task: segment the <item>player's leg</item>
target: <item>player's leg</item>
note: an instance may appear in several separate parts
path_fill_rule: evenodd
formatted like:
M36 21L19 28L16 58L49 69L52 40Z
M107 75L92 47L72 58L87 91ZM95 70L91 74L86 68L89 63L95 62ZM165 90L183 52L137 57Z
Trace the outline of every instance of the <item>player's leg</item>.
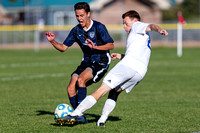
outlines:
M112 89L109 93L108 98L105 103L103 108L101 116L97 122L97 126L105 126L105 123L109 115L114 109L116 105L117 99L122 90L122 86L127 87L127 84L132 84L132 82L129 83L130 80L131 82L132 77L134 77L135 76L137 72L126 66L119 64L111 70L104 79L103 82L107 83L110 86L115 88L116 89ZM118 84L119 83L121 84Z
M107 85L104 83L102 83L101 86L90 95L85 98L78 106L73 112L71 115L72 116L79 116L84 112L89 109L96 104L97 101L108 92L112 89Z
M87 91L86 86L88 86L92 84L93 83L97 82L104 76L107 71L108 65L103 63L100 66L99 63L94 63L92 64L91 64L79 75L78 82L79 89L78 94L78 106L86 96L87 95ZM80 123L86 123L88 122L84 115L78 116L76 120Z
M79 117L82 116L82 115L85 111L89 109L96 104L96 103L100 98L101 97L111 90L111 88L104 83L102 83L102 85L94 92L90 95L86 97L70 115L60 118L56 119L56 121L57 123L62 125L62 124L66 123L70 124L74 124L75 122L82 123L82 121L79 121Z
M79 75L78 80L78 103L79 105L86 96L87 94L86 82L92 79L93 77L92 70L90 69L86 69Z
M76 87L76 83L78 78L76 76L72 76L69 84L67 88L68 95L70 103L74 109L78 106L77 101Z
M86 63L82 62L81 63L71 75L71 80L67 88L67 90L69 98L71 104L74 109L78 106L78 96L77 94L78 86L77 84L78 78L81 72L83 72L86 68L87 67Z
M79 89L78 94L78 103L79 103L86 97L87 93L87 91L86 86L91 85L93 83L95 83L102 79L102 78L105 74L107 71L109 64L105 63L101 63L101 65L98 63L93 63L89 65L88 65L86 69L79 75L78 82Z
M131 73L127 71L125 72L121 70L127 69L129 69L125 67L127 66L121 65L116 65L107 75L104 79L103 82L99 88L94 92L90 95L85 98L78 106L71 115L72 116L67 116L59 119L59 120L68 122L72 123L76 121L78 116L82 115L82 113L93 106L97 101L101 97L111 90L113 88L115 88L129 79L134 76L135 73Z
M105 103L102 112L101 116L97 122L97 126L105 126L105 123L109 115L114 109L116 105L117 99L119 95L122 91L126 89L126 91L127 93L131 91L132 89L133 88L141 81L142 77L143 76L141 76L136 72L134 76L132 78L121 85L120 84L120 88L116 90L117 89L112 89L109 93L108 98Z
M80 104L87 95L87 93L86 82L92 79L93 76L91 70L89 69L85 69L79 76L77 81L78 83L78 87L77 100L78 104L77 102L77 106ZM83 123L88 123L88 122L85 116L84 115L83 113L82 116L81 114L78 118L77 116L77 121L80 123L85 124Z
M135 72L132 72L132 73L128 71L130 69L125 67L127 66L121 65L116 65L106 76L103 81L103 82L99 88L94 92L90 95L85 98L78 106L71 115L72 116L79 116L86 110L92 107L99 99L101 97L104 95L113 88L115 88L128 80L132 77L134 76ZM128 69L127 71L123 71L124 69Z
M101 116L97 122L97 126L105 126L105 123L109 115L114 109L116 105L117 100L119 95L122 91L122 89L120 88L118 89L112 89L109 93L108 97L104 105Z

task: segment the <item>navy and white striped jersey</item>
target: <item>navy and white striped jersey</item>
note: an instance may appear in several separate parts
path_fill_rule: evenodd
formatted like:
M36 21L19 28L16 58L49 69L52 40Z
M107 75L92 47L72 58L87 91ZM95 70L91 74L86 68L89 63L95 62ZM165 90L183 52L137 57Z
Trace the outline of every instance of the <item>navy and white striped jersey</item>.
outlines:
M83 54L83 60L90 63L95 62L101 63L109 62L109 50L99 50L91 49L85 42L86 39L88 38L93 41L93 43L97 46L104 45L107 43L112 43L114 42L110 35L109 34L106 28L102 23L92 20L91 26L86 30L82 28L83 27L79 24L74 27L70 32L68 36L64 42L62 43L65 45L69 47L73 45L75 42L78 43L78 44L82 50Z

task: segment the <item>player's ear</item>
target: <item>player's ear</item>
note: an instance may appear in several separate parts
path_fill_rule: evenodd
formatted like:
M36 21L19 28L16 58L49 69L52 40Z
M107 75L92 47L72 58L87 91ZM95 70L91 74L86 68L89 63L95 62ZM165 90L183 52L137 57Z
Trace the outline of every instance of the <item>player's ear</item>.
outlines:
M90 17L90 12L89 13L88 11L87 16Z

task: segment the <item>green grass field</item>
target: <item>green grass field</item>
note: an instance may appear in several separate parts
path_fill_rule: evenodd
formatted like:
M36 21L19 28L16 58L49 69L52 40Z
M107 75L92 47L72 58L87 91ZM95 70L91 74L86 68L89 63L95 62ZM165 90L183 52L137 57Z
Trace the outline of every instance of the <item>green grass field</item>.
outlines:
M66 87L70 79L70 76L80 62L82 57L80 49L69 49L66 53L61 53L53 49L36 52L32 50L0 50L0 132L4 132L8 133L13 132L67 132L107 133L124 133L162 133L166 132L171 133L179 133L183 132L194 133L200 132L200 87L199 83L200 79L200 48L183 48L183 57L177 58L175 48L153 48L148 71L143 81L128 94L124 92L120 95L115 109L111 114L106 124L106 127L96 127L96 123L101 113L107 94L92 108L84 113L89 122L88 124L78 125L72 127L64 126L59 126L55 123L53 113L56 106L61 103L69 103L68 97L66 91ZM101 82L88 86L88 94L90 94L99 86ZM112 61L110 68L111 68L119 61ZM111 52L125 51L125 49L116 49Z

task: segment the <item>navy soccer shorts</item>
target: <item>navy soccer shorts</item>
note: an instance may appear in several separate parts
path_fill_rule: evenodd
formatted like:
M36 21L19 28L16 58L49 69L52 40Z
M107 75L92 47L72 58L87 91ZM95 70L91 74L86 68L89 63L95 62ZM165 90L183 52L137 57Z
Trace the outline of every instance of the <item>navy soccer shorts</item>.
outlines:
M97 62L91 63L83 61L82 61L80 65L77 68L72 74L72 76L74 76L78 77L78 75L80 75L85 69L89 69L92 73L93 74L93 78L86 83L86 86L91 85L93 83L95 83L102 79L106 72L107 72L109 65L110 64L104 63L99 63Z

